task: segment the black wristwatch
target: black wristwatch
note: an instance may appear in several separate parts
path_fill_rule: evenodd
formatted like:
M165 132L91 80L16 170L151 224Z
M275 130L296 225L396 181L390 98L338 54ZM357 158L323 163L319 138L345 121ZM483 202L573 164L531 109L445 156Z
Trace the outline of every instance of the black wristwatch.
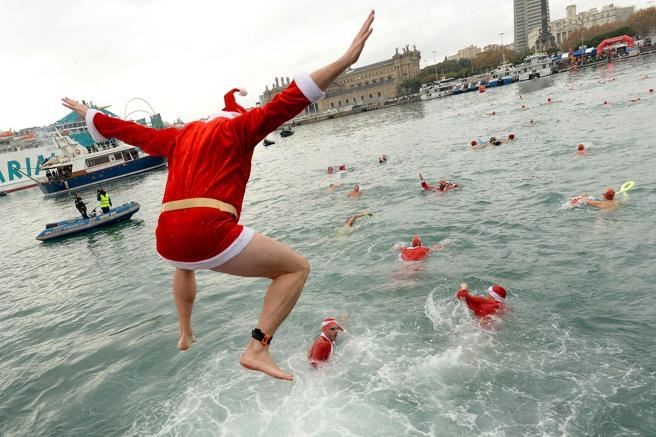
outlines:
M256 328L251 331L251 337L259 341L264 345L270 345L270 344L272 340L272 336L268 335L263 332L258 328Z

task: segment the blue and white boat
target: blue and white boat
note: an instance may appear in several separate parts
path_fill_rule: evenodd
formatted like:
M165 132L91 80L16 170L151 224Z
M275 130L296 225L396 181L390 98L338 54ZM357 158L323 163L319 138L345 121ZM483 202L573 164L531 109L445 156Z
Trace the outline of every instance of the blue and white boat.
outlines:
M62 135L56 130L52 136L57 146L56 156L50 158L41 165L42 176L34 180L38 183L40 189L46 195L52 195L79 189L85 187L155 169L166 165L166 158L150 156L136 147L128 145L114 139L104 142L94 144L91 148L84 147L67 135Z
M36 236L36 240L45 241L60 238L74 234L80 233L117 223L128 219L140 209L140 205L135 202L130 202L108 210L109 212L96 215L90 215L88 219L80 218L66 220L54 223L47 224L45 229Z

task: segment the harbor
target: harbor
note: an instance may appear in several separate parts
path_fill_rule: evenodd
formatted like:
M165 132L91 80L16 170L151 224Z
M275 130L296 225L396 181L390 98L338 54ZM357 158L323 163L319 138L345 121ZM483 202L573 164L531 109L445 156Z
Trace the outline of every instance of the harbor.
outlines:
M257 147L242 222L288 244L311 260L313 272L295 311L276 338L275 354L298 378L290 384L252 375L238 366L238 355L257 312L265 282L203 272L198 275L197 345L183 354L174 346L178 328L170 295L170 269L155 253L155 230L167 173L163 169L104 184L116 205L136 200L142 208L129 221L46 244L33 239L45 224L76 213L69 196L44 197L39 190L22 190L0 199L3 221L3 301L0 312L4 332L0 379L3 397L2 435L302 435L307 428L352 435L565 435L648 435L653 428L654 366L649 352L656 346L649 332L654 284L652 219L656 201L651 140L656 134L652 119L656 97L646 95L656 71L654 56L641 56L614 65L582 69L480 93L420 101L306 126L269 147ZM482 331L453 296L462 279L481 289L492 279L508 284L511 311L498 332ZM333 314L350 316L331 365L320 372L308 365L306 355L322 317ZM560 205L572 195L622 183L631 178L637 186L615 215L586 209L563 210ZM392 246L416 233L428 242L452 241L429 261L415 268L400 262ZM339 181L362 184L362 199L346 199L346 188L327 194L324 189L337 178L326 174L326 166L344 161L350 169ZM421 193L417 171L428 178L456 180L464 187L443 197ZM518 135L514 143L477 151L469 150L469 139L512 132ZM346 237L334 236L346 216L362 209L374 213ZM589 155L579 159L574 152L578 143L586 143ZM629 118L638 129L605 129L598 126L623 126ZM95 199L93 187L80 190L83 199ZM389 160L382 166L376 158L385 152ZM613 105L611 111L600 104L605 98ZM641 103L626 103L635 96L642 96Z

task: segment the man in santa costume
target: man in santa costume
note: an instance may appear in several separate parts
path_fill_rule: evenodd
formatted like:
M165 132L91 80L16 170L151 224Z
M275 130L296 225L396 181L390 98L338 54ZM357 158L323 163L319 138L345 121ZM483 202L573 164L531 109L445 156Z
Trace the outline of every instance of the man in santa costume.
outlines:
M404 261L418 261L425 260L429 255L431 251L436 250L440 250L444 248L441 244L437 244L429 247L423 245L421 239L417 234L412 238L410 247L402 246L398 246L399 253L399 257Z
M315 340L308 353L308 358L313 366L317 367L322 363L326 361L331 357L338 334L338 331L343 331L343 329L334 318L325 318L321 324L321 335Z
M75 100L64 98L62 103L86 120L90 132L96 140L115 138L140 148L150 155L166 156L168 161L168 177L156 233L158 254L176 268L173 275L173 293L179 320L179 349L186 351L194 341L191 318L196 292L195 270L206 269L238 276L268 278L272 280L264 299L263 307L258 323L251 333L251 339L240 359L241 365L279 379L292 380L292 376L279 368L270 355L269 348L272 337L293 308L302 290L310 269L308 261L284 245L238 223L246 187L251 171L251 160L255 146L278 127L295 116L311 103L321 99L323 91L343 72L357 61L371 32L374 15L372 10L348 50L336 61L310 74L298 75L290 85L266 105L247 111L235 102L233 89L226 97L226 106L221 114L207 121L196 121L179 128L153 129L105 115Z
M468 286L465 282L460 285L461 289L455 295L456 299L464 300L468 308L479 318L483 318L491 315L499 313L505 309L506 290L501 286L494 284L487 289L488 296L484 296L470 295L468 291Z

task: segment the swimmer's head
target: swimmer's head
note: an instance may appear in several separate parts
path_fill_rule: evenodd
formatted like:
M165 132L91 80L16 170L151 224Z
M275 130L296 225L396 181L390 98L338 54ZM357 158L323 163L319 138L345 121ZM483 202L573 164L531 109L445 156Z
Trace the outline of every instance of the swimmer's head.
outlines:
M343 329L334 318L325 318L321 323L321 330L331 341L335 341L337 337L339 331L343 331Z
M477 145L477 141L475 140L471 140L470 144L471 146L475 146Z
M512 141L513 140L515 139L515 135L514 133L510 133L508 136L508 139Z
M654 93L654 89L652 87L650 90L649 88L649 93L652 94Z
M412 247L418 247L422 246L422 242L419 236L418 235L414 235L411 242Z
M552 101L551 97L548 97L547 102L549 103L553 102Z
M80 195L79 192L76 192L74 195L75 198L78 199L82 197Z
M605 105L609 105L608 104L607 100L604 100L603 104Z
M329 166L327 170L328 174L332 174L334 172L334 168L331 166Z
M359 192L360 190L360 186L357 184L356 184L353 189L354 192Z
M500 303L505 303L506 294L506 290L502 287L496 284L493 284L492 286L487 289L488 293L490 297Z
M529 123L532 124L536 123L535 122L532 118Z
M339 170L342 171L346 170L346 168L345 164L340 164L339 166Z
M606 188L608 189L603 193L604 198L607 200L613 200L615 193L614 189L610 188Z
M496 115L496 111L493 111L492 114L493 116Z
M579 144L577 148L578 151L584 151L585 149L585 148L584 144Z
M525 105L522 104L521 107L521 109L526 109Z

